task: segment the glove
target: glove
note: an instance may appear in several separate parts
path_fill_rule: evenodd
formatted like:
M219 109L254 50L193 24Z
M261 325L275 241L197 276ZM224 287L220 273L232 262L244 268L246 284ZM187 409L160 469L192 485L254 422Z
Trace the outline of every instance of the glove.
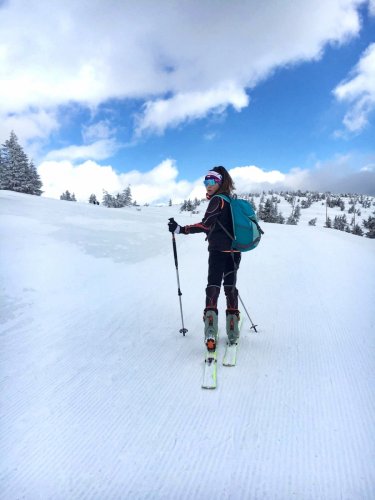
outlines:
M180 231L180 227L177 223L172 217L170 220L169 218L168 227L169 231L172 233L178 234Z

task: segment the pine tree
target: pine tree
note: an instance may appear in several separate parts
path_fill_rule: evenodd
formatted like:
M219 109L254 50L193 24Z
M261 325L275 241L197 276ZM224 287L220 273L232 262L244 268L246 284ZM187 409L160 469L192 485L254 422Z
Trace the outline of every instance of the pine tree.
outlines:
M258 209L257 214L259 220L265 220L263 219L264 215L264 204L261 202L260 201Z
M335 216L333 226L333 228L338 230L345 231L347 224L346 216L345 214L341 216Z
M97 199L95 194L91 194L89 198L89 203L91 204L95 204L96 206L97 202L98 204Z
M19 143L16 134L12 130L9 140L5 141L0 151L0 189L4 189L19 192L41 196L41 192L42 183L33 162L29 160Z
M277 205L269 198L268 197L265 203L262 216L262 220L266 222L269 222L273 223L277 221Z
M103 199L102 201L103 205L109 208L113 207L114 201L114 200L113 196L108 193L107 191L103 190Z
M332 228L332 222L330 217L327 217L326 222L326 223L325 227L328 228Z
M41 190L42 186L42 182L36 168L31 160L29 164L30 184L30 192L29 194L40 196L44 192Z
M124 189L120 196L119 201L121 207L128 206L130 206L132 203L132 198L131 189L129 185L128 187Z
M294 211L294 217L297 223L298 223L301 215L301 209L299 204L297 204Z
M71 193L67 190L60 196L60 200L69 201L76 201L75 199L73 200ZM74 197L74 192L73 195Z
M364 232L361 227L357 224L353 227L352 234L353 234L361 236L363 236Z
M255 213L257 211L254 199L254 197L252 196L249 202L252 207Z
M365 235L368 238L374 239L375 237L375 216L369 216L367 220L363 220L363 226L368 230Z
M286 222L287 225L297 225L298 222L294 216L294 215L293 211L288 218Z

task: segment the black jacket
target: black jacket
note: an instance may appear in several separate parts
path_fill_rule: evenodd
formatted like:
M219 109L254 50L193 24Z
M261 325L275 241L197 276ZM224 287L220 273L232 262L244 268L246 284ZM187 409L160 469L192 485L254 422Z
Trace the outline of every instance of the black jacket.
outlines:
M219 221L229 233L233 236L233 227L231 211L229 203L218 196L213 196L210 201L205 214L201 222L196 224L181 227L180 231L184 234L191 234L203 232L207 234L208 244L208 251L231 251L232 240L221 227Z

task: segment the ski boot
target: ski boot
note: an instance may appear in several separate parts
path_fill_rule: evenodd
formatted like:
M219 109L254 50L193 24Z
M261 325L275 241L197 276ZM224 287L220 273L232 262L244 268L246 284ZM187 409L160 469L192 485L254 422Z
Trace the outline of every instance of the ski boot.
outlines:
M217 339L218 335L218 314L217 310L205 309L203 318L205 325L204 333L205 337L205 343L208 351L212 351L212 352L216 350Z
M239 324L240 314L238 309L226 309L226 330L228 338L228 345L232 345L237 343L239 338Z

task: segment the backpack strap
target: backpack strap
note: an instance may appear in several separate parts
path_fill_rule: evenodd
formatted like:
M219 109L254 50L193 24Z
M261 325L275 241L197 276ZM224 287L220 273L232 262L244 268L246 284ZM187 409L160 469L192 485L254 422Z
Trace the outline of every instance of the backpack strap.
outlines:
M228 196L224 194L217 194L216 196L216 194L212 197L220 197L220 198L225 200L226 201L230 204L231 200L232 199Z
M218 218L217 221L216 221L227 235L233 241L235 241L235 239L230 233L223 225ZM224 200L231 204L231 199L229 196L222 194L218 194L213 196L214 197L219 197ZM233 215L232 216L233 218Z

